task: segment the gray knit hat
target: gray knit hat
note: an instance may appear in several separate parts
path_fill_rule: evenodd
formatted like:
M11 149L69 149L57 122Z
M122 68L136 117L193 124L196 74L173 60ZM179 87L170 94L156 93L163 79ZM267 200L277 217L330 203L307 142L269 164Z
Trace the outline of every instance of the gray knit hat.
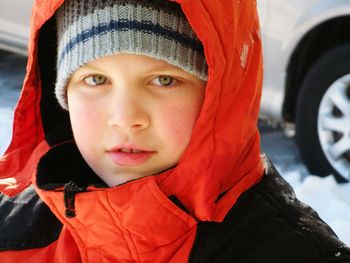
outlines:
M104 56L120 53L140 54L163 60L193 74L203 80L207 80L207 66L204 55L203 46L195 34L178 4L165 0L66 0L57 12L56 17L58 37L57 76L55 91L58 100L63 109L68 109L67 103L66 88L69 79L73 72L83 65L91 61Z

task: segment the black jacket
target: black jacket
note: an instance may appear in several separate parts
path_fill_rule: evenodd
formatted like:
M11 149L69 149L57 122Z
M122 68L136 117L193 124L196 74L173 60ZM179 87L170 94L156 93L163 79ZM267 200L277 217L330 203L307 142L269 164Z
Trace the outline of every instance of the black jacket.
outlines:
M350 248L341 242L327 224L323 222L313 209L299 201L290 185L282 178L269 160L264 156L266 174L262 181L242 195L226 217L223 223L200 223L195 243L191 253L190 262L218 262L253 263L300 263L323 262L350 262Z

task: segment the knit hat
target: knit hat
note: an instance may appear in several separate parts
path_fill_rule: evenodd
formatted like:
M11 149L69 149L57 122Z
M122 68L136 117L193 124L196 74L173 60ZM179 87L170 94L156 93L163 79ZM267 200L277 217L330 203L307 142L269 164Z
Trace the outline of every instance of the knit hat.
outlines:
M57 76L55 91L58 100L63 109L68 109L66 90L69 79L73 72L86 63L104 56L121 53L140 54L163 60L188 72L203 80L207 81L207 66L202 45L192 29L180 7L177 3L163 0L66 0L56 13L58 37Z

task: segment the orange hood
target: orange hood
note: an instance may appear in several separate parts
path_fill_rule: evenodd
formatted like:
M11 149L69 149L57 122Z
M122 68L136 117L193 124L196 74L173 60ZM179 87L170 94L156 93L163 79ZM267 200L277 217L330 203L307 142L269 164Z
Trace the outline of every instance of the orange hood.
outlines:
M206 95L202 110L193 132L191 141L177 166L171 170L157 176L141 179L145 181L152 179L166 196L175 195L186 208L190 215L199 220L222 221L241 193L259 181L263 173L263 167L260 157L260 146L257 122L261 92L262 69L261 46L258 20L256 12L256 0L230 1L196 0L176 0L182 7L188 19L204 46L206 58L209 68L209 76L206 91ZM50 51L53 34L50 30L50 19L64 0L36 0L31 21L31 32L29 46L27 71L21 96L15 111L12 142L4 155L0 160L0 191L11 196L15 195L31 183L31 178L40 159L51 147L60 142L49 141L50 132L68 120L67 113L60 109L53 96L52 75L50 69L55 65L55 58ZM122 187L133 187L134 182L130 182Z

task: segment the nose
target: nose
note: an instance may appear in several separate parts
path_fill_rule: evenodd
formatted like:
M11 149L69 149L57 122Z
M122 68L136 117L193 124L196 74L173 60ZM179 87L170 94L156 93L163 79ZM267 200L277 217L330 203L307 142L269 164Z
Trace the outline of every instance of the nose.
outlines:
M145 129L149 126L150 122L150 118L149 111L146 104L142 98L141 94L134 93L126 91L124 92L119 92L113 96L112 108L109 120L108 121L108 125L114 129L123 132L132 132Z

